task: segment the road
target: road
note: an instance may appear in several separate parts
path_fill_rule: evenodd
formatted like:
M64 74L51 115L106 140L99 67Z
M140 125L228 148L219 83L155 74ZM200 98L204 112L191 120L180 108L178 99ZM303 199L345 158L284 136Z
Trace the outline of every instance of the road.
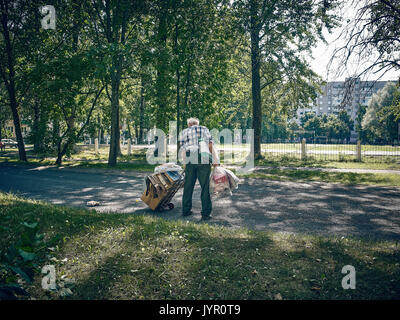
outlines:
M307 183L274 181L255 179L244 179L232 197L225 199L213 199L213 219L209 223L231 227L245 227L257 230L269 230L292 233L347 236L352 235L365 238L400 240L400 188L371 186L354 186L314 182ZM79 207L86 207L86 202L92 200L98 201L102 204L95 209L104 212L119 212L129 214L143 214L163 217L167 219L180 219L197 222L200 217L200 190L197 183L194 195L194 215L185 219L180 216L181 208L182 190L174 197L175 209L165 213L154 213L139 199L142 191L145 173L127 172L107 172L99 170L46 167L36 167L6 163L0 163L0 190L7 192L11 191L25 197L48 201L57 204Z

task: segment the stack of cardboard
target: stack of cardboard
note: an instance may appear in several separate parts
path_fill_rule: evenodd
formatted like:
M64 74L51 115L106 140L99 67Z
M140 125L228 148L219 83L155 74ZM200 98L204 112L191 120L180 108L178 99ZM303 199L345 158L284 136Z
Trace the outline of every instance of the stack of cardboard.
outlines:
M175 171L167 171L153 174L146 177L146 187L141 199L143 201L153 210L163 210L171 208L170 202L173 197L178 190L183 186L183 176L179 172Z

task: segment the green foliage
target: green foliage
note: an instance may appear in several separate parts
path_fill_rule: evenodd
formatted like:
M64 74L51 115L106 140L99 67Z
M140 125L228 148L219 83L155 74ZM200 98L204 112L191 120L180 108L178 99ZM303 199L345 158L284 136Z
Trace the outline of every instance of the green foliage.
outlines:
M396 95L398 94L399 90L395 84L388 82L383 88L373 95L369 103L364 117L362 123L362 130L368 143L393 143L394 140L398 139L398 126L399 120L396 120L396 108L394 107L396 104Z
M354 123L349 116L346 111L340 111L338 115L333 114L327 115L315 115L315 113L309 112L302 116L301 120L302 126L305 130L314 132L314 134L309 137L318 136L326 136L330 142L333 139L338 139L343 141L344 139L349 140L351 131L354 127Z
M19 236L20 236L19 240L14 244L8 247L6 251L0 255L0 298L3 297L6 299L17 299L18 296L26 296L28 294L20 283L15 283L17 279L14 277L17 275L22 279L24 283L28 285L32 283L35 271L37 271L38 267L35 261L38 255L43 248L43 244L44 234L39 234L39 226L37 222L27 223L29 222L22 222Z
M322 35L323 28L332 29L339 20L332 12L336 9L336 1L314 2L310 0L294 1L278 1L240 0L229 2L216 0L162 1L94 0L88 1L54 1L57 12L56 30L42 30L36 1L19 3L36 12L21 40L16 41L17 87L22 94L20 113L30 123L31 131L26 142L34 143L34 152L45 155L57 155L57 164L74 152L74 145L87 137L99 137L104 144L109 137L112 145L108 163L114 166L120 151L119 136L143 138L143 131L155 127L167 130L170 120L179 120L181 130L188 117L194 116L210 128L238 128L245 129L253 127L251 82L252 64L249 50L251 46L250 7L254 5L258 8L255 21L259 33L261 113L259 117L263 124L261 129L265 139L288 138L291 134L288 122L294 115L297 108L307 106L316 96L321 79L311 70L307 56L311 48ZM337 135L346 136L342 129ZM30 38L29 46L23 40Z

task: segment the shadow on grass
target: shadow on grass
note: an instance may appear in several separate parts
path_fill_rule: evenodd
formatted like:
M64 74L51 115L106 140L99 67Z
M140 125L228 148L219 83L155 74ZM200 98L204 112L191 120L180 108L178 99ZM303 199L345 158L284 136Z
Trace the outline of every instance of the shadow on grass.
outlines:
M247 175L251 177L262 177L262 174L265 174L265 177L271 176L275 179L279 180L279 177L283 178L288 178L292 180L317 181L321 181L331 183L342 183L355 185L358 184L385 185L389 185L400 186L400 175L382 174L359 173L347 172L330 172L319 170L291 170L269 169L262 169L257 171L258 173Z
M18 236L21 221L38 221L41 232L45 233L46 245L37 264L55 264L58 277L75 278L77 282L69 299L274 299L278 293L285 299L396 299L400 297L399 268L400 257L398 247L392 242L372 242L354 238L322 237L253 231L174 221L140 215L104 214L29 201L2 194L0 217L2 225L6 223L10 230L0 232L2 238L1 249L12 243ZM341 270L344 265L354 265L357 273L357 290L344 290L341 286ZM31 293L37 298L60 299L58 293L46 294L40 287L41 275L37 274ZM49 245L55 247L56 251L45 251Z
M236 235L208 227L202 228L181 225L177 232L184 240L177 237L174 244L167 241L168 237L150 236L146 239L146 250L135 249L139 240L135 235L126 241L122 250L125 254L116 254L90 273L76 288L77 294L74 298L109 299L224 299L274 299L278 293L285 299L396 299L400 297L400 285L394 280L400 275L394 264L399 261L399 255L391 255L390 259L378 261L373 266L368 263L369 255L377 252L369 251L362 242L355 250L351 248L357 240L346 243L331 239L309 238L308 243L313 244L310 249L305 248L302 237L284 237L262 233L256 233L238 230ZM344 290L341 285L341 281L344 276L341 272L342 267L349 264L353 265L357 272L357 290Z

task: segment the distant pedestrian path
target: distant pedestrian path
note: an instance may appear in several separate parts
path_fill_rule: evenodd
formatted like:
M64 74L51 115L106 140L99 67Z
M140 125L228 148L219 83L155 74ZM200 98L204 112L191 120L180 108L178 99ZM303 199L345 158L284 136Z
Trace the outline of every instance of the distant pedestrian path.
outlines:
M256 166L248 171L250 172L256 172L268 169L292 170L314 171L331 172L336 172L359 173L368 173L377 174L381 173L390 174L400 174L400 170L378 169L371 169L349 168L334 168L312 167L297 167L282 166L278 167L266 166ZM234 169L238 169L240 166L230 165L226 167Z

